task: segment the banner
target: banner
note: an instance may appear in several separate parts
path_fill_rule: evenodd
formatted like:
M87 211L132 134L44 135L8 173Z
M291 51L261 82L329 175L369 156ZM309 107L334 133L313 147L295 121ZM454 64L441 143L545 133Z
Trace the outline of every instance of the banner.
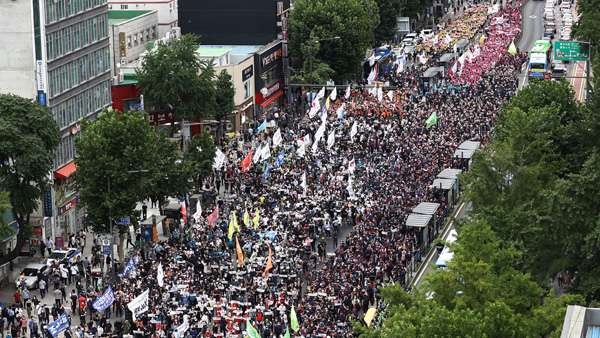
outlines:
M60 333L64 331L69 328L70 324L68 318L66 310L57 320L52 322L53 323L48 324L47 328L53 337L55 337Z
M355 120L351 129L350 136L353 142L353 137L358 133L357 128L357 123Z
M135 320L136 316L148 311L149 289L147 289L147 290L127 304L127 306L132 313L133 320Z
M348 99L350 96L350 86L348 86L345 93L345 99Z
M212 227L214 227L214 225L216 222L218 218L219 213L218 204L215 209L207 218L207 220L211 226Z
M162 263L160 263L157 269L157 280L160 287L163 287L164 285L164 271L162 267Z
M200 219L202 214L202 210L200 202L200 200L197 200L196 211L193 216L196 222L199 222Z
M278 168L282 166L284 162L284 150L282 150L278 155L277 157L276 168Z
M176 334L175 332L176 338L178 338L184 337L185 334L189 328L189 323L187 315L185 316L184 317L184 322L176 328Z
M327 144L327 148L330 149L334 145L335 139L335 131L331 131L328 137Z
M267 125L266 117L261 124L257 129L257 133L259 133L264 130L266 129Z
M241 163L240 167L242 168L242 172L246 172L250 167L252 163L252 152L251 150Z
M278 128L274 135L272 140L274 148L275 147L276 147L281 143L282 139L280 128L279 130Z
M216 152L213 167L217 170L219 170L222 166L226 158L226 157L218 147L216 150Z
M333 91L330 94L330 99L333 101L335 101L337 97L337 87L334 87Z
M97 310L99 313L103 312L106 308L110 307L115 300L115 297L111 286L109 284L109 286L106 290L97 300L93 302L93 308Z
M117 275L121 278L125 277L126 276L132 272L135 268L135 262L132 256L124 269L123 274L121 274Z

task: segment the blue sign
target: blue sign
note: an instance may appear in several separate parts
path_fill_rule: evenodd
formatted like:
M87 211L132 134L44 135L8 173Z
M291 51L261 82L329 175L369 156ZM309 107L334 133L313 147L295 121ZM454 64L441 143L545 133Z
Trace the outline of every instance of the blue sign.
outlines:
M43 207L44 217L52 217L52 205L51 190L48 190L44 192L43 201Z
M282 150L278 155L277 157L276 168L278 168L282 166L284 162L284 150Z
M267 163L265 171L263 174L263 179L267 180L267 179L269 175L270 170L270 166L269 163Z
M93 303L93 308L97 310L99 312L103 312L106 308L110 307L115 300L114 294L111 286L109 285L108 289L94 302Z
M43 105L46 105L46 93L39 93L38 96L38 102Z
M140 111L142 110L141 103L130 103L129 106L129 110Z
M249 67L245 68L242 72L242 80L243 82L247 80L251 77L252 77L253 73L253 67L251 64Z
M135 262L133 258L132 256L127 264L122 274L117 275L122 278L129 274L135 267Z
M70 324L67 316L67 312L65 311L57 320L49 324L48 324L47 328L53 337L55 337L60 333L68 328L69 328Z
M128 218L122 218L120 219L115 221L115 224L122 225L129 225L130 223L130 219Z
M111 254L110 245L110 241L108 240L103 240L102 243L102 253L105 255L109 255Z

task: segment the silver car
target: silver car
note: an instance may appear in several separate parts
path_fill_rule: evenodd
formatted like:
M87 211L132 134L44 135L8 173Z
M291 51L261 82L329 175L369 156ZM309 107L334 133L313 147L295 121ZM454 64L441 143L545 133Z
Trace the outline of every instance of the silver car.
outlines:
M21 284L23 280L25 282L25 286L29 289L36 289L38 286L38 276L44 275L48 275L51 269L48 265L37 263L31 263L24 267L24 268L15 281L17 289Z

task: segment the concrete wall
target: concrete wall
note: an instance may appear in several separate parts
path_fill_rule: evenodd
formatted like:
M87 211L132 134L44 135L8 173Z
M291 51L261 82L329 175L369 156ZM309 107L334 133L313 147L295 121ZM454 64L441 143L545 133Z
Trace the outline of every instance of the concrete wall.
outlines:
M160 38L161 36L152 37L152 28L158 26L158 13L154 11L139 16L116 25L111 25L109 32L111 39L111 52L114 74L117 74L121 59L120 55L119 34L125 32L126 57L127 63L131 62L139 58L139 55L146 50L149 41L154 41ZM133 36L137 34L137 46L133 41ZM139 33L143 33L143 42L140 41ZM131 38L131 47L128 47L127 40ZM148 38L146 40L146 31L149 31Z
M28 98L35 99L37 92L34 54L33 14L32 1L28 0L0 0L0 93L6 94L11 93Z
M235 89L234 105L238 106L244 103L249 98L244 98L244 81L242 81L242 74L243 70L252 65L254 61L253 55L248 55L246 59L242 62L236 65L230 65L222 67L215 67L215 73L218 75L222 70L226 70L232 77L232 81ZM250 81L250 98L253 94L253 81L251 77L245 81Z

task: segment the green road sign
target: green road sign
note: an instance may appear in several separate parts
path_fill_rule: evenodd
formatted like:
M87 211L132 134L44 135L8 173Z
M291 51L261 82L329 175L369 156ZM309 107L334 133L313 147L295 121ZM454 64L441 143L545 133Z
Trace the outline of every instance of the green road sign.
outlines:
M581 52L580 49L580 43L573 41L555 41L555 53L554 58L555 60L574 61L584 61L588 59L587 51Z

